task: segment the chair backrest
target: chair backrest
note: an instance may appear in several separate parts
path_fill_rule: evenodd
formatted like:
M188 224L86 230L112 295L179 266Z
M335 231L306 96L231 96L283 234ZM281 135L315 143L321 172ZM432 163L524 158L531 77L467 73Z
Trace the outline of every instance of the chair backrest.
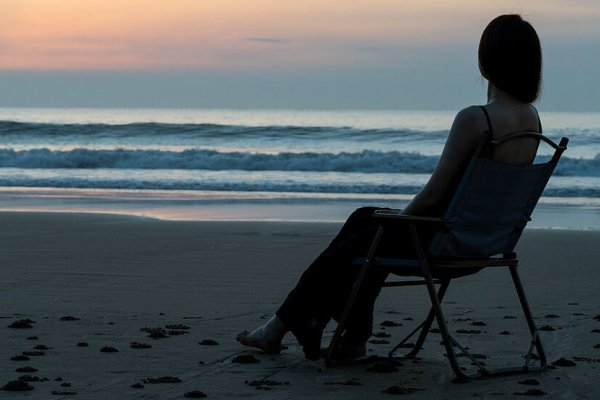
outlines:
M486 140L488 144L494 146L516 138L529 137L536 138L552 146L555 150L553 157L547 162L524 166L502 163L480 156L483 143L470 162L444 216L446 227L435 235L427 252L431 257L452 258L477 258L512 253L554 169L568 142L568 138L562 138L558 145L543 135L532 132L522 132L507 136L497 141Z

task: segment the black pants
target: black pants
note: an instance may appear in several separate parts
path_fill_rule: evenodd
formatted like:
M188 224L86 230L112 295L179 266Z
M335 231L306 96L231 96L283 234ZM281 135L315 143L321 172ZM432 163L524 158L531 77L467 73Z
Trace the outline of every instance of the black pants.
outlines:
M362 266L350 263L355 257L365 257L381 221L371 215L376 208L367 207L356 210L348 219L338 234L331 243L304 272L296 286L290 293L279 309L276 314L297 338L308 358L318 358L323 330L332 317L338 321ZM351 345L365 343L372 333L374 303L387 276L387 272L383 269L371 268L365 277L347 322L347 328L341 343ZM415 257L406 227L387 226L376 253L377 256L392 256Z

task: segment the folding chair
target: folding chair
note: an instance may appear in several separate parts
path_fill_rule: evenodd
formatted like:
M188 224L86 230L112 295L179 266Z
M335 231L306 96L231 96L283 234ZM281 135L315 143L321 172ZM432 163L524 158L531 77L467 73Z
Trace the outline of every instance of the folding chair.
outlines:
M328 366L335 365L334 354L364 277L369 268L386 268L391 275L420 277L424 279L408 281L384 282L383 287L426 285L432 306L425 320L395 347L389 352L388 357L395 357L395 352L419 331L418 338L411 351L401 358L414 358L419 353L435 319L442 337L448 359L454 373L459 380L465 380L469 378L520 373L543 370L547 364L546 356L517 271L518 259L514 249L555 167L567 145L568 139L563 137L559 144L538 133L530 132L519 132L496 141L486 138L473 156L445 213L443 218L418 217L399 214L399 210L376 210L374 216L383 220L365 257L354 260L354 264L362 264L362 268L340 318L338 326L330 343L325 359ZM487 267L508 267L531 333L531 344L523 366L489 371L485 365L466 350L449 332L441 305L451 280L475 273ZM539 139L554 148L554 154L548 162L524 166L501 163L481 156L483 147L499 145L508 141L525 137ZM377 248L385 229L390 223L407 227L417 255L416 259L377 258ZM469 376L459 367L455 347L478 368L478 374ZM435 234L427 249L422 247L419 230L426 226L435 228ZM540 367L529 366L534 359L539 359ZM441 286L436 290L436 283Z

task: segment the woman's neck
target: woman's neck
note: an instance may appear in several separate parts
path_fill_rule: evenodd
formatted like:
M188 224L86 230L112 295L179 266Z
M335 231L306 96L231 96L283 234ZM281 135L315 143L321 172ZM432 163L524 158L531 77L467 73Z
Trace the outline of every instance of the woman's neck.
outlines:
M509 103L522 103L506 92L498 88L490 82L488 85L487 96L488 104L500 102L503 103L511 102Z

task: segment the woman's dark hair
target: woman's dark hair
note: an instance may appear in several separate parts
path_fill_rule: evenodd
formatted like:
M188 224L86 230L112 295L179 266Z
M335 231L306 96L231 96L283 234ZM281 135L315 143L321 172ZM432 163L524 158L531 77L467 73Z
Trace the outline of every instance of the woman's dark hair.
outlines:
M540 43L537 33L530 23L522 19L520 15L510 14L497 17L489 23L482 34L478 49L479 67L482 75L497 87L521 101L529 103L535 101L539 95L542 77L542 55Z

